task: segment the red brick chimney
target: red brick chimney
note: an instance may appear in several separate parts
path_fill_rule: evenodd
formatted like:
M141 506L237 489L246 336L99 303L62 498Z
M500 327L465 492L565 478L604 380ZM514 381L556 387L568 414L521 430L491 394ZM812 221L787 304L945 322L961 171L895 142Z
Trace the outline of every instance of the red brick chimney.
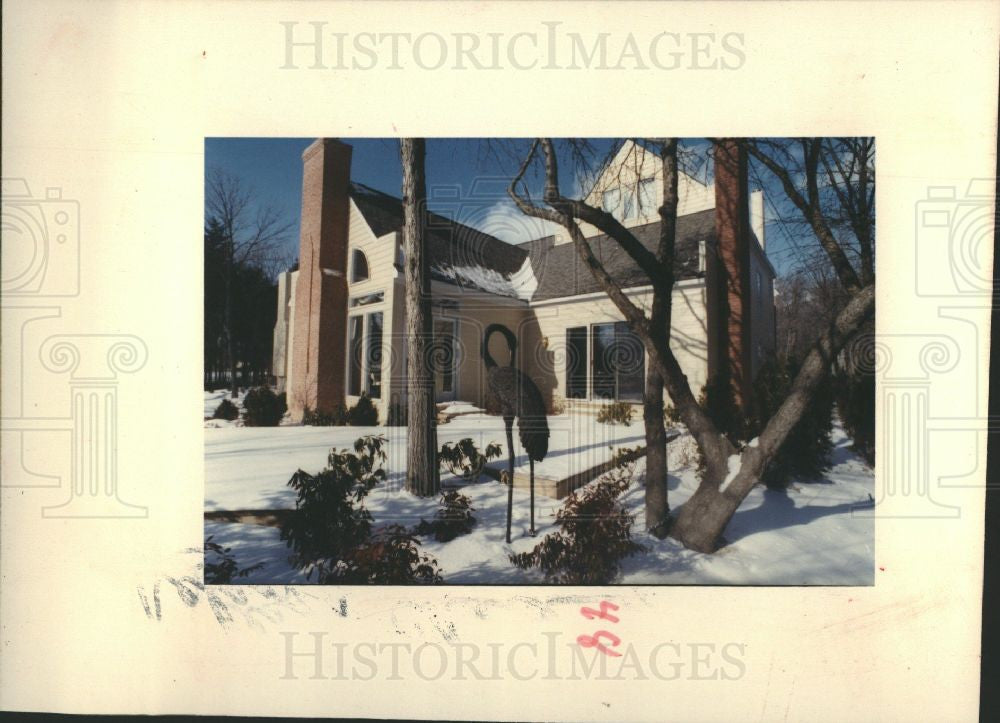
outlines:
M290 355L292 370L292 387L288 391L288 403L293 419L300 420L305 408L328 412L344 402L347 307L347 260L351 147L334 139L317 139L303 153L303 176L299 270L295 290L294 325Z
M723 319L722 332L723 349L720 355L721 372L729 376L735 404L744 411L748 411L751 401L752 370L750 328L751 299L750 294L750 230L748 196L747 160L745 152L735 139L720 139L714 143L714 162L716 205L715 223L721 271L720 305Z

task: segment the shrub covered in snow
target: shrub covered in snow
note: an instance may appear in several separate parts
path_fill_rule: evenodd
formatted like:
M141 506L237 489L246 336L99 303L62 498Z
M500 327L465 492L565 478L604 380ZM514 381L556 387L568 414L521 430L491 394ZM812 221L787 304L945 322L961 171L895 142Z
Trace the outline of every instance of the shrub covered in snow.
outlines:
M247 576L263 567L263 562L240 570L229 547L223 547L213 541L214 536L209 536L204 542L205 561L204 566L204 576L206 584L230 584L234 578L241 578Z
M631 529L634 519L618 500L631 483L633 466L618 467L595 483L571 494L557 514L556 519L561 531L548 534L532 551L510 555L511 562L520 569L540 568L549 582L564 584L609 584L618 576L620 559L646 549L631 539Z
M432 521L421 520L420 524L413 530L416 535L433 535L438 542L448 542L459 536L470 533L477 520L472 513L474 509L471 505L470 498L462 494L457 490L442 491L439 507Z
M632 405L626 402L617 401L603 406L599 411L597 417L597 421L601 423L612 424L622 424L628 427L632 420L634 412Z
M259 387L248 390L243 401L245 425L262 427L277 426L280 422L287 409L285 394L275 394L269 387Z
M467 481L474 481L480 475L488 460L502 457L502 450L499 444L493 442L489 443L484 451L480 452L473 439L468 437L453 443L445 443L441 448L438 455L439 465L444 465L453 475L461 477Z
M237 419L240 413L238 407L228 399L224 399L215 410L213 414L213 419L221 419L229 421L233 421Z

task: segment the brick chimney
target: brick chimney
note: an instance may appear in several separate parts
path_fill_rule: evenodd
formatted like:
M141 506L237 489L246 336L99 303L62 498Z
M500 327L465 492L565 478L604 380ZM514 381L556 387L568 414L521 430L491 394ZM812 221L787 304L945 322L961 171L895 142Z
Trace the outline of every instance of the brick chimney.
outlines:
M751 402L752 366L750 328L751 299L750 292L750 227L746 153L735 139L720 139L714 143L714 162L716 205L715 224L721 270L719 305L723 322L720 326L720 372L729 378L736 406L747 412Z
M317 139L302 153L303 177L299 269L295 287L294 327L290 355L292 388L288 390L288 404L293 420L301 420L305 408L328 412L344 402L347 307L347 260L351 147L334 139Z

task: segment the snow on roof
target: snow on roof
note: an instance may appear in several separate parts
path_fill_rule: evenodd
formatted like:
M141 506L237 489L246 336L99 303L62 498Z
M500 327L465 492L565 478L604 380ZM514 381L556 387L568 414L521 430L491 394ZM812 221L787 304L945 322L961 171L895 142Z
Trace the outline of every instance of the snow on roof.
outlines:
M537 281L534 275L529 258L525 257L520 269L510 276L506 276L495 270L481 265L432 265L432 274L440 280L451 282L461 286L469 286L492 294L529 301L537 287Z

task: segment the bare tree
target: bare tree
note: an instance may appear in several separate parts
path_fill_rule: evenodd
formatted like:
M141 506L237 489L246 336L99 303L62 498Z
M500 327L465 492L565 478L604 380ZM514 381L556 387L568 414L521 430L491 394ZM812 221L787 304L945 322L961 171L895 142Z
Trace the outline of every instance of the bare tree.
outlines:
M262 269L272 279L282 264L287 263L287 254L284 250L284 245L293 224L272 206L257 204L253 190L244 186L240 178L219 168L213 168L206 179L206 211L220 223L224 238L224 296L223 335L230 375L231 396L236 399L239 389L233 319L235 269L243 265L252 264Z
M426 215L425 138L403 138L400 143L403 178L402 192L404 217L403 234L403 248L405 268L405 319L407 346L407 423L408 433L406 487L408 491L423 496L436 494L439 488L434 400L434 382L430 367L432 348L432 326L429 259L425 247Z
M765 426L756 443L737 450L698 403L683 372L669 345L669 310L674 282L673 271L674 230L676 226L676 189L671 202L667 179L676 179L677 139L656 139L663 167L665 200L660 212L662 230L657 254L650 251L611 214L560 193L557 155L550 139L539 139L532 146L507 192L525 214L560 224L567 230L586 266L645 346L651 365L662 379L677 412L699 446L707 466L697 491L682 507L669 533L691 549L711 552L736 509L755 484L805 410L816 389L829 372L830 362L874 312L874 275L855 271L824 208L828 195L820 191L821 158L831 150L822 139L801 139L798 150L803 173L797 174L761 144L743 141L742 146L777 178L792 204L797 208L822 247L849 299L832 323L823 330L803 364L785 401ZM579 227L579 220L592 225L617 242L649 278L659 317L649 316L628 297L616 279L607 272ZM541 148L545 175L543 206L535 202L518 186ZM874 183L874 176L857 168L847 173L847 182L865 190ZM731 142L715 148L733 149L735 144ZM859 257L864 243L858 238ZM804 189L795 181L803 178ZM853 211L839 206L848 215Z

